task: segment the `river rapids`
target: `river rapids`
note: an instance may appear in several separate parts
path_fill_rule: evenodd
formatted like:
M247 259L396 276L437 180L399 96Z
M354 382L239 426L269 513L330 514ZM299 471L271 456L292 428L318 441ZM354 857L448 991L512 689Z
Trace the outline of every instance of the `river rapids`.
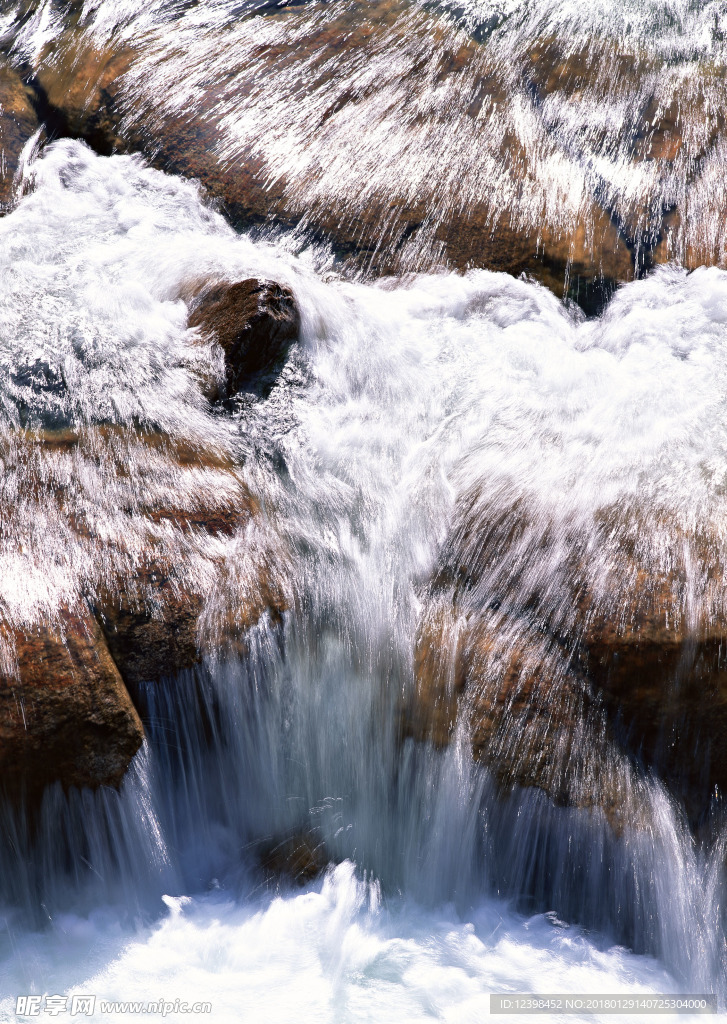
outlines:
M144 545L163 542L205 599L202 627L211 633L248 594L258 555L277 568L287 595L283 615L262 614L236 650L137 686L132 694L147 734L119 789L45 789L39 809L0 806L0 1019L15 1020L18 995L95 995L95 1020L148 1020L150 1012L100 1004L162 1000L212 1003L202 1020L264 1022L475 1022L489 1016L491 993L707 994L727 1004L726 835L721 792L710 792L698 808L660 777L659 762L620 742L603 706L593 699L572 744L558 746L559 799L540 784L503 786L495 763L476 757L463 714L446 746L401 726L415 689L421 621L434 602L462 623L519 609L507 645L519 643L537 591L537 629L570 636L574 549L603 600L613 582L602 517L629 513L643 565L679 569L684 619L722 614L727 523L727 273L715 266L686 270L690 250L723 246L724 222L715 213L726 154L696 155L725 101L725 9L719 0L602 0L584 9L565 0L295 4L87 0L73 8L97 46L133 47L141 56L124 82L138 133L205 106L209 146L228 170L254 154L268 186L297 222L242 225L193 180L153 167L147 155L99 155L80 139L35 136L22 154L14 206L0 223L0 610L17 627L49 619L72 596L128 586ZM633 278L583 310L572 290L556 295L530 276L446 266L436 227L486 196L516 224L563 227L597 195L604 196L633 258ZM219 371L219 351L187 324L190 302L200 281L235 282L251 277L289 287L301 312L301 331L272 387L221 406L209 403L199 382ZM697 110L677 160L632 162L629 87L607 64L619 48L638 66L639 86L666 109L675 94ZM351 224L384 196L393 208L424 201L428 218L414 235L381 234L395 260L381 276L373 244L359 263L307 228L322 209ZM600 46L608 56L587 100L539 99L523 85L518 63L539 40L557 37L578 53ZM193 509L206 497L233 505L244 487L262 512L230 537L142 521L141 510L168 499ZM0 30L18 62L34 60L64 30L64 4L0 4ZM260 851L301 836L316 845L324 870L301 885L260 870ZM465 109L475 76L496 75L506 98L482 130ZM655 261L662 221L697 162L699 176L666 262ZM505 553L483 554L471 523L511 521L516 513L527 526ZM142 440L153 433L214 457L185 476ZM60 437L65 430L96 440L40 459L23 453L26 436ZM442 77L435 66L442 41L483 48L457 76ZM532 170L516 188L500 147L516 131ZM325 33L361 32L360 50L321 55ZM436 583L459 557L478 565L476 579ZM514 713L497 750L516 751L523 720ZM360 93L353 117L338 119L335 104L352 88ZM616 1020L604 1012L546 1019ZM47 497L63 486L63 512Z

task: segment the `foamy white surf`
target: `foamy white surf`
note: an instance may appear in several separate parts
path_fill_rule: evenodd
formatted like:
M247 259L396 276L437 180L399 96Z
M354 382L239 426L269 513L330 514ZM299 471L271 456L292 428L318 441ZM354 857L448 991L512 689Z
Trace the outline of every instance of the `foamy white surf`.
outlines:
M236 475L269 503L272 530L290 553L289 585L299 603L286 622L283 653L263 623L247 664L207 665L203 675L148 689L150 750L121 795L83 796L70 806L50 794L32 864L5 851L2 1011L10 1014L18 993L93 992L100 999L210 999L216 1020L479 1020L493 991L673 991L723 985L724 959L721 846L697 850L676 809L656 786L644 784L653 814L652 829L615 838L601 813L556 808L530 790L501 805L485 775L456 744L445 756L396 738L396 709L412 678L412 651L422 585L434 567L459 494L474 485L497 501L524 498L589 521L604 504L639 498L692 526L723 530L727 463L727 273L665 269L620 291L601 320L587 321L536 284L482 271L358 285L338 279L315 253L295 257L283 242L256 245L203 206L193 186L150 170L135 158L97 158L80 143L62 142L26 168L34 188L0 224L3 443L17 439L21 408L80 426L145 424L221 449L237 462ZM303 311L303 335L269 400L244 404L233 419L219 416L201 396L199 363L215 354L186 329L186 302L200 280L267 277L291 286ZM47 551L60 551L51 582L61 595L84 592L94 578L65 526L31 505L0 547L0 601L12 620L24 621L44 613L43 595L27 596L28 568L40 579ZM249 852L264 839L314 827L332 858L347 861L307 891L271 900L255 892ZM110 474L92 486L99 534L125 540ZM545 916L522 917L492 895L498 891L570 913L569 928ZM34 387L12 377L20 365L58 368L62 386L50 387L45 369ZM202 538L180 552L193 572L212 572ZM210 741L193 698L199 685L219 724ZM531 854L537 849L559 869L535 889ZM662 958L645 958L617 945L611 926ZM148 485L131 458L127 498ZM57 473L58 465L40 460L26 471ZM604 926L602 935L578 931L581 920ZM118 886L125 911L106 907ZM239 536L226 553L233 559L247 541Z
M95 1020L144 1020L149 1013L100 1013L100 1001L164 1001L211 1002L212 1012L194 1018L215 1021L309 1022L313 1024L352 1024L365 1021L419 1021L473 1022L489 1016L490 993L516 992L633 993L653 991L677 992L676 983L655 960L608 946L547 914L527 918L514 914L505 903L490 899L463 918L447 905L432 912L405 898L382 900L377 884L358 879L353 864L345 863L331 870L322 881L299 893L284 891L276 898L254 896L241 904L220 892L194 897L164 897L168 908L157 924L135 930L120 926L114 912L100 909L88 917L58 915L47 933L24 935L0 970L2 992L93 993L98 998ZM0 999L0 1012L13 1016L14 999ZM568 1020L596 1019L569 1015Z

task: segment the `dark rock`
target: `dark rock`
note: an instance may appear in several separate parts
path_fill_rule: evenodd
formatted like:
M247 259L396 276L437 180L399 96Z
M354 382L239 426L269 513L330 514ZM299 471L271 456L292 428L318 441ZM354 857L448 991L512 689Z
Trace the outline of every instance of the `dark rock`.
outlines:
M266 614L277 624L288 605L281 590L273 581L273 574L268 564L257 565L257 577L248 584L248 600L229 604L215 621L202 624L201 619L206 608L206 595L195 589L167 562L161 561L148 561L137 569L133 579L124 586L103 592L94 600L94 608L108 646L125 682L133 691L139 684L175 674L200 662L205 653L216 657L243 656L246 652L245 634Z
M3 649L5 669L0 672L0 774L6 791L34 796L47 784L59 780L64 786L91 787L118 785L144 737L142 724L96 623L87 608L81 606L73 610L61 608L54 623L23 629L0 623L0 645Z
M702 533L687 535L678 523L660 517L649 522L641 516L624 517L612 510L605 511L598 525L604 551L608 551L608 571L594 577L584 572L574 594L575 620L573 639L577 641L580 664L597 686L613 719L618 723L626 746L658 771L667 784L685 801L690 818L696 823L707 811L714 792L727 793L727 611L724 600L724 565L720 537Z
M141 683L172 675L197 663L201 657L197 634L197 623L204 603L201 596L175 586L174 570L151 563L135 573L134 587L130 594L126 589L103 592L94 603L94 610L110 651L127 685L133 687ZM143 597L137 594L137 588L143 588Z
M298 339L300 328L300 312L291 291L274 283L249 279L227 286L215 288L203 296L190 315L189 328L196 328L206 337L213 337L223 350L225 359L227 394L236 393L259 374L269 373L281 365L289 346Z
M0 215L11 206L13 198L13 180L19 164L19 159L23 148L39 128L39 122L32 104L32 95L16 72L0 58Z
M284 879L302 886L312 881L325 870L327 863L326 851L322 841L311 832L303 832L263 845L260 852L260 863L265 874L272 879Z
M132 64L133 55L129 50L112 46L100 51L88 35L77 30L69 30L49 45L40 57L37 69L31 80L36 92L36 107L54 135L83 139L101 155L125 150L125 144L120 134L122 107L123 76Z

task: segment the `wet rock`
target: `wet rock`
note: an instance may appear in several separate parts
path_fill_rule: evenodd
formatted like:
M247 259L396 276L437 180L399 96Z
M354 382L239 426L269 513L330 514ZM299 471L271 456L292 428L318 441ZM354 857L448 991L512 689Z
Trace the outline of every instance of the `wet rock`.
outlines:
M183 30L149 36L136 52L99 41L77 20L41 56L34 76L54 132L79 135L102 152L141 150L157 167L198 180L237 227L273 225L302 229L307 237L330 244L347 271L382 274L479 267L532 275L560 296L567 294L591 313L601 308L615 285L673 257L691 266L725 261L724 194L720 186L724 143L724 74L718 61L666 61L623 39L529 36L534 24L517 37L486 33L477 40L454 28L450 21L397 0L378 0L373 8L339 7L315 3L242 18L219 38L225 53L190 63ZM184 80L184 90L169 90L165 77Z
M3 786L13 795L22 792L33 797L51 782L60 781L64 786L91 787L118 785L144 738L143 727L96 622L85 606L60 609L53 623L24 628L12 627L0 622L0 640L3 667L0 675L0 770Z
M687 531L669 515L636 508L604 508L592 517L560 517L522 501L502 506L466 496L430 591L440 604L448 596L456 621L478 621L484 615L489 617L489 631L512 659L506 666L500 654L486 655L482 644L460 650L477 650L477 664L489 663L495 679L518 680L513 712L522 700L533 702L527 728L533 729L543 708L548 715L563 707L563 685L589 692L607 715L609 736L632 758L651 767L684 804L694 825L705 816L714 793L727 790L727 614L722 543L718 531ZM461 707L428 686L422 703L432 708L430 719L433 737L444 743ZM464 692L464 670L460 665L449 693ZM490 718L483 714L479 728L486 739L493 735ZM419 641L427 664L433 664L426 637ZM433 677L444 678L440 668Z
M700 534L689 536L675 523L658 519L645 524L639 516L613 533L614 515L609 509L599 522L604 550L608 550L607 570L586 582L583 578L574 595L576 618L574 636L578 643L580 664L597 686L628 747L655 769L684 801L694 822L706 813L714 791L727 792L727 614L724 603L724 567L719 537Z
M173 569L164 571L152 563L135 573L135 587L144 587L143 598L125 590L102 593L94 603L94 610L110 651L126 683L130 686L172 675L197 663L201 658L197 636L197 623L204 603L201 596L175 586Z
M125 144L120 131L123 104L122 99L123 77L133 62L133 54L125 48L112 45L100 50L89 34L76 30L69 30L52 43L41 55L32 83L37 95L36 103L45 121L55 135L81 138L102 155L125 150Z
M25 550L30 573L38 560L49 557L46 548L70 553L59 576L53 577L59 592L47 587L43 597L51 612L63 593L73 592L92 607L122 678L130 687L178 672L199 662L206 655L217 657L246 653L246 633L265 616L278 623L287 606L281 583L287 558L267 540L261 525L262 511L240 477L240 468L228 452L155 433L105 426L42 432L20 432L0 441L6 484L0 541L5 549ZM32 528L34 518L43 520L37 537Z
M328 860L323 842L313 832L303 832L263 845L260 852L260 861L262 869L269 878L277 880L282 879L293 882L302 886L312 881L325 870Z
M451 605L438 604L429 609L421 625L416 645L414 697L404 716L404 734L445 748L459 731L476 761L488 768L504 793L517 786L539 788L558 805L601 810L618 834L625 826L647 821L646 809L635 793L630 769L610 738L603 715L592 698L589 682L552 639L538 633L526 622L495 611L458 619Z
M216 339L224 354L226 373L226 390L229 395L237 392L258 375L271 373L280 366L290 345L297 340L300 329L300 313L292 292L288 289L274 283L251 279L218 287L205 294L194 308L189 319L189 327L198 329L204 337Z
M103 426L40 432L10 431L0 436L0 464L3 475L0 514L0 607L0 767L7 790L36 797L45 785L58 779L66 786L117 785L143 738L143 728L132 702L139 684L173 674L207 657L244 656L249 630L265 616L277 622L287 606L280 583L285 557L268 547L258 523L262 512L239 477L239 467L227 451L132 428Z
M256 578L248 581L247 600L229 603L216 618L214 611L202 621L207 608L207 595L197 590L168 564L148 562L139 568L126 588L107 591L94 600L94 609L109 648L125 682L134 690L139 684L175 674L200 662L206 654L219 659L247 653L245 634L267 614L273 623L279 623L288 605L280 587L275 585L270 567L260 564Z
M537 280L560 298L569 297L590 314L601 310L619 282L629 281L634 277L633 259L628 246L610 217L593 200L584 203L577 217L567 230L548 226L547 221L537 230L515 224L508 215L503 215L494 227L490 226L489 210L472 210L466 218L456 218L438 228L437 237L442 239L448 260L454 268L462 271L477 265L518 276L524 274Z
M270 42L251 47L217 79L207 77L192 88L194 103L180 108L159 98L146 84L154 62L151 54L99 50L86 31L72 29L41 58L35 77L49 109L59 119L56 131L82 137L101 152L140 150L159 168L197 180L238 227L272 224L288 228L303 227L307 237L329 244L351 273L408 273L447 267L463 271L473 266L531 275L561 296L568 294L590 311L600 307L618 282L633 277L633 258L618 230L591 195L568 207L550 197L551 182L540 183L538 168L548 164L506 123L515 84L486 48L430 17L423 27L408 5L381 0L364 20L352 9L330 10L310 33L293 6L266 20L286 24L297 40L294 48ZM265 111L291 139L305 135L307 145L289 144L302 155L298 167L266 159L264 141L251 137L228 143L223 125L231 101L244 112L258 102L259 83L267 81L275 112ZM396 156L375 162L350 136L372 117L372 132L401 137ZM390 51L397 71L361 85L354 70L360 63ZM421 93L431 91L447 105L416 113ZM288 102L277 93L279 78L285 72L298 84ZM381 112L410 109L411 114L378 125ZM415 179L434 159L447 180L431 173ZM330 154L347 153L332 177Z
M39 128L39 124L32 102L32 94L23 83L19 75L0 56L0 215L11 206L13 198L13 182L23 148Z
M674 259L691 269L701 265L723 265L725 204L713 171L722 164L725 132L723 68L712 61L667 62L639 47L632 48L625 41L582 40L575 44L565 33L563 37L538 40L530 49L525 64L524 76L548 135L557 140L565 153L578 154L581 162L589 165L588 184L632 252L638 272ZM600 114L607 108L610 115L607 123Z

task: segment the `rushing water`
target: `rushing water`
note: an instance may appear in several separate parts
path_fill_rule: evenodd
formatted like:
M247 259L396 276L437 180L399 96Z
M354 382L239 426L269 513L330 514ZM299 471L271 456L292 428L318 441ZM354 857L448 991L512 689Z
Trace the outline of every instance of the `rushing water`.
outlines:
M10 1014L17 992L94 992L107 999L210 999L219 1020L480 1019L491 991L722 991L725 968L721 841L695 846L676 806L656 782L638 778L614 749L610 763L648 808L648 825L617 834L599 810L558 808L533 788L500 799L486 770L473 764L465 736L444 752L398 736L398 708L412 684L412 646L425 585L453 521L458 493L474 485L588 516L604 504L649 494L686 521L718 516L723 499L727 274L666 269L622 289L601 321L588 321L535 284L483 271L372 284L347 283L330 272L325 254L291 255L282 240L257 244L235 233L202 205L193 186L149 169L137 158L94 156L82 143L62 142L25 169L35 187L0 224L3 260L3 402L6 444L22 423L147 425L231 452L245 480L273 512L254 543L283 545L294 601L281 629L264 620L254 632L248 655L145 686L134 695L149 724L147 741L120 793L46 793L41 820L31 828L15 813L5 818L2 1009ZM198 393L199 344L186 324L184 294L199 277L238 279L253 274L290 284L303 310L303 334L269 399L244 402L232 418L211 412ZM56 598L99 585L105 548L82 547L59 519L28 507L3 534L2 594L6 615L29 622ZM269 892L257 868L259 849L307 831L338 866L303 892ZM115 471L96 460L96 476L78 475L77 509L93 500L95 520L116 543L135 546L134 516L122 537ZM204 541L177 538L194 571L205 572ZM246 565L234 538L224 552L241 577ZM51 460L22 470L59 476L64 466ZM147 486L139 453L128 447L140 474L123 487ZM195 484L215 490L221 480L201 473ZM65 557L47 561L59 544Z
M727 446L727 272L667 265L621 288L596 320L531 281L485 271L443 272L437 227L489 200L487 217L566 231L596 195L636 253L655 250L670 205L687 203L671 255L723 250L717 181L725 162L713 132L724 97L724 11L721 3L590 4L498 2L334 4L114 3L100 0L70 7L95 46L134 50L124 86L130 132L189 118L224 168L253 156L272 198L304 222L311 213L357 224L366 211L423 203L428 214L417 236L367 240L398 251L398 268L429 271L379 280L356 278L327 247L297 233L237 234L188 181L151 169L139 156L96 157L82 142L30 143L18 183L19 205L0 221L0 442L3 512L0 536L0 611L17 627L52 618L60 605L131 587L145 549L157 544L206 602L200 631L211 633L251 596L260 563L279 574L289 607L280 623L263 616L240 651L134 689L148 735L119 792L46 790L38 815L2 807L0 1014L11 1019L19 993L95 993L100 1000L210 1000L213 1021L480 1021L489 1011L490 992L714 992L726 1003L725 819L719 792L693 812L615 735L598 700L579 713L575 744L554 742L564 782L557 805L539 786L505 788L473 754L464 716L448 748L438 749L400 727L414 693L417 634L431 608L458 602L460 622L492 609L517 621L502 643L522 644L524 611L537 604L536 627L561 636L573 633L573 564L601 603L625 599L612 510L628 519L639 564L680 578L676 617L697 628L703 615L723 622ZM220 352L187 327L189 305L201 286L251 276L290 286L302 311L302 333L269 397L247 395L230 411L209 406L203 385L221 373ZM13 38L14 60L33 62L60 33L67 10L49 3L0 5L0 39ZM231 537L182 530L153 516L158 508L236 507L251 492L264 511ZM265 875L260 860L304 835L329 869L301 890ZM589 70L577 93L540 92L527 55L557 36L562 59L584 59ZM664 160L635 134L635 109L657 123L679 93L683 147ZM482 529L503 522L508 544L481 557ZM465 588L433 585L459 559L472 570ZM179 468L172 441L197 454L194 468ZM521 723L513 716L504 746L514 760ZM80 440L71 450L56 442L69 427ZM106 1019L147 1019L149 1015L106 1011ZM697 731L695 765L710 762ZM496 100L490 108L477 91L484 80ZM617 47L631 72L605 58Z
M152 140L165 128L186 141L195 140L230 173L241 167L265 194L256 216L278 213L284 221L334 223L350 245L365 243L367 262L400 270L436 268L458 245L454 235L471 219L488 226L511 225L578 261L583 244L576 227L581 224L587 241L604 231L602 209L623 238L622 261L631 249L638 269L673 257L691 266L721 261L725 250L721 193L727 19L722 1L605 0L587 6L567 0L474 0L442 3L390 0L282 4L223 0L202 4L155 0L145 5L89 0L72 8L86 46L128 53L130 64L124 76L124 123ZM34 5L9 4L0 35L11 39L16 60L74 63L78 58L78 37L63 35L64 6L48 0ZM483 233L477 242L497 267L498 252ZM454 265L477 260L477 250L465 249Z

